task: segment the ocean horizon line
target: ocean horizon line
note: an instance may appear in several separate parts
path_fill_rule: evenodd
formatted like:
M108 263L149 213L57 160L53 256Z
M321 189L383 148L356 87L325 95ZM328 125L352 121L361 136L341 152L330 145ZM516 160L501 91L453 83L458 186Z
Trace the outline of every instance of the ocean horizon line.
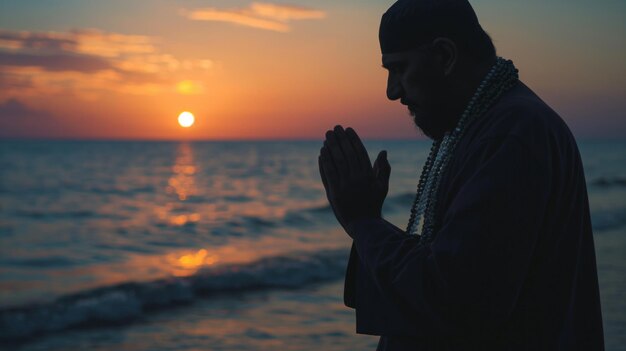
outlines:
M134 142L157 143L227 143L231 142L235 143L256 142L323 142L323 136L316 138L243 138L221 139L217 138L213 139L209 138L186 139L168 138L93 138L71 137L0 137L0 142ZM405 138L367 137L360 138L365 141L382 142L430 142L433 140L423 137ZM582 142L626 142L626 136L616 137L618 136L602 137L579 137L575 140Z
M20 137L0 137L0 141L21 141L44 142L48 141L53 142L149 142L161 142L184 143L227 142L323 142L323 135L318 138L252 138L212 139L208 138L188 139L164 138L92 138L70 137ZM373 141L422 141L427 142L432 140L425 138L362 138L362 140Z

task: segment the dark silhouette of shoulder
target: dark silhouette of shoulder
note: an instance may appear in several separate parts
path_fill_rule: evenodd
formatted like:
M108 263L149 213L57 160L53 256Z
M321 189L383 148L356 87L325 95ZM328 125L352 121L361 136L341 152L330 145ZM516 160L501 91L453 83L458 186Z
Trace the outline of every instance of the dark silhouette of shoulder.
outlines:
M486 144L495 144L515 139L529 151L538 162L552 164L561 158L579 157L574 137L564 120L546 103L526 85L521 80L518 84L503 94L490 110L471 125L458 148L469 153Z

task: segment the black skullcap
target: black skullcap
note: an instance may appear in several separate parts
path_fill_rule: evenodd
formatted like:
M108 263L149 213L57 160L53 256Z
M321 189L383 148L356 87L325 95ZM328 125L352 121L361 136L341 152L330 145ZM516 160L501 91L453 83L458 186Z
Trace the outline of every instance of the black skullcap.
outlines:
M475 13L469 2L465 0L397 0L382 17L380 26L379 37L382 54L388 53L406 51L428 43L437 36L447 35L448 37L463 36L482 30Z

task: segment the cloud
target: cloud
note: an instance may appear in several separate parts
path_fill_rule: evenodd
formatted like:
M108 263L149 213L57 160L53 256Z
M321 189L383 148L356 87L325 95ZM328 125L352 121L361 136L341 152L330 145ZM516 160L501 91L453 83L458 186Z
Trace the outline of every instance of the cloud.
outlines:
M256 18L244 13L240 13L233 11L222 11L209 8L196 10L188 14L188 18L193 20L208 21L215 21L231 23L254 28L280 32L289 32L290 28L287 24L274 21Z
M202 8L189 11L182 10L183 15L192 20L225 22L254 28L279 32L288 32L292 29L287 23L296 20L321 19L327 17L324 11L299 6L289 5L280 5L268 3L263 3L253 2L246 8L223 10L212 8Z
M170 64L173 58L168 55L160 55L149 37L105 32L94 29L84 29L65 32L37 32L0 30L0 65L9 66L28 66L37 67L51 71L69 71L90 72L114 69L121 71L154 71Z
M186 79L190 76L197 80L214 67L213 61L205 59L179 59L167 53L161 52L152 37L106 32L95 29L78 29L65 32L45 32L0 30L0 88L10 96L19 97L72 92L78 96L92 99L102 91L150 95L165 91L182 93L176 83Z
M89 55L104 57L118 57L123 55L152 53L156 51L151 39L146 36L109 33L93 29L81 29L67 32L37 32L0 30L0 49L28 51L35 51L39 53L56 53L60 52Z
M5 30L0 30L0 48L5 48L17 50L22 49L49 50L56 51L70 50L72 48L76 47L77 43L75 39L63 34L52 32L43 33L22 31L20 32Z
M64 54L48 55L27 54L6 52L0 52L0 65L11 66L23 66L38 67L48 71L75 71L88 73L105 70L112 68L111 64L107 61L97 57L82 55L68 55Z
M93 29L86 29L82 30L76 30L70 33L78 40L77 52L87 54L105 57L119 57L125 55L151 54L157 52L157 48L154 46L153 41L150 37L138 35L129 35L114 33L108 33Z
M280 21L282 21L316 19L322 19L326 17L326 12L298 6L288 5L280 5L268 3L258 3L254 2L250 7L253 12L258 15Z

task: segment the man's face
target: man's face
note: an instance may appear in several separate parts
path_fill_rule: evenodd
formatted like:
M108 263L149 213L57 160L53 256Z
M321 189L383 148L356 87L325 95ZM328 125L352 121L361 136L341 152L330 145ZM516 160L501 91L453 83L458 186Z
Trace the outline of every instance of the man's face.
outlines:
M447 93L446 80L442 70L434 64L429 52L423 46L413 50L395 53L383 54L382 58L383 66L388 70L387 97L391 100L398 100L407 107L417 126L425 135L432 139L441 139L446 131L454 127L453 116L449 116L446 112L446 103L449 97Z

